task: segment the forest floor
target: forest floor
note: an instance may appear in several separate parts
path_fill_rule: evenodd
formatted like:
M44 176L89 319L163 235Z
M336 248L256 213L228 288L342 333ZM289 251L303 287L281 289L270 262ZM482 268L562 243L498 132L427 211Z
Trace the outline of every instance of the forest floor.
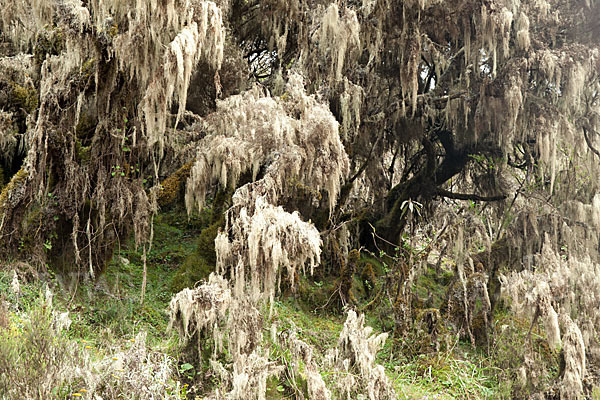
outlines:
M198 235L204 226L202 218L188 220L186 214L172 211L158 216L155 221L155 234L152 248L147 257L147 285L144 304L140 304L143 269L141 250L135 249L132 243L125 243L118 249L106 271L94 282L75 282L50 274L49 280L22 280L18 297L12 289L13 275L8 262L0 272L0 292L10 305L8 325L14 330L25 329L22 322L38 305L48 284L54 293L54 310L68 313L71 323L67 333L69 342L98 358L107 357L118 348L125 348L139 337L140 332L146 332L146 342L149 349L169 355L176 361L176 376L170 384L178 388L182 398L193 398L196 371L203 367L188 359L174 332L168 332L168 304L174 293L173 287L180 267L196 251ZM421 352L414 350L419 337L397 337L392 334L393 323L383 310L367 313L367 322L377 332L391 332L388 340L378 355L378 362L384 365L401 399L469 399L504 398L510 389L499 373L498 360L491 358L489 349L474 347L469 343L457 341L432 351ZM344 312L325 306L332 290L333 283L302 276L297 294L285 294L275 301L272 318L280 330L295 326L301 338L318 349L328 349L336 344L345 319ZM291 398L290 387L296 384L283 377L269 383L268 398L274 399ZM424 275L417 283L422 290L441 298L446 288ZM60 390L67 399L73 396L85 398L85 389L68 385ZM271 353L277 358L277 348L272 344ZM325 380L328 372L322 370ZM12 332L17 337L21 334Z

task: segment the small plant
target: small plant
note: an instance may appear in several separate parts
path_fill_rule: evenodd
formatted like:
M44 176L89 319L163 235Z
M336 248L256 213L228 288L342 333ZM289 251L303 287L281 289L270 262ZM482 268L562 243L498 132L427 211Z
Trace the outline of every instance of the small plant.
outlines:
M418 216L422 215L421 214L421 209L423 208L423 204L418 202L411 199L409 199L402 202L401 206L402 212L402 216L406 215L407 210L409 212L411 216L416 214Z
M600 400L600 386L597 386L592 389L592 391L591 396L592 400Z
M196 375L196 371L193 365L189 363L185 363L179 366L179 373L185 376L190 380Z

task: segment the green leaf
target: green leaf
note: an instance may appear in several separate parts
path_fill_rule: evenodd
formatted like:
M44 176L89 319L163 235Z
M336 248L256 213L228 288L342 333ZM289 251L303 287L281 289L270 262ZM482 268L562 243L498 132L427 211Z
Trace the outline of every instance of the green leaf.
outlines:
M188 363L185 363L180 366L180 371L183 372L190 370L194 368L193 365L192 365Z

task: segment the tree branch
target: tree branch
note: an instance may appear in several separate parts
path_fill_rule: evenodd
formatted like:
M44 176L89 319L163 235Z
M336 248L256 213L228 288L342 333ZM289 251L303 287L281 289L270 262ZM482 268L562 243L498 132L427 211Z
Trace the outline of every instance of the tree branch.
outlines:
M588 131L587 131L586 127L581 127L583 128L584 136L586 142L591 151L599 157L600 157L600 153L593 145L588 135Z
M506 195L490 196L482 196L475 194L469 194L455 193L444 189L438 188L436 191L436 195L452 199L461 200L484 201L488 202L489 201L498 201L506 199L507 197Z
M347 183L352 184L364 171L367 167L372 157L373 151L379 142L381 136L378 136L376 140L372 145L368 155L366 159L362 165L356 173L349 179Z

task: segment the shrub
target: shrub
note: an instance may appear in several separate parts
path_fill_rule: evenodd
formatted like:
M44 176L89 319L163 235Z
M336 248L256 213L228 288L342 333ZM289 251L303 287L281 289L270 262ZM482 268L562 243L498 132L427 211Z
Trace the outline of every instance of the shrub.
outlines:
M148 350L146 346L146 333L142 332L125 344L121 344L101 349L86 343L79 343L70 339L68 334L71 321L67 313L60 313L53 309L51 292L47 289L45 296L41 296L27 312L9 315L8 324L0 324L0 399L63 399L69 396L88 396L105 400L126 398L131 399L178 399L184 390L179 383L173 380L174 359L162 353ZM7 316L6 306L1 306L0 315Z

